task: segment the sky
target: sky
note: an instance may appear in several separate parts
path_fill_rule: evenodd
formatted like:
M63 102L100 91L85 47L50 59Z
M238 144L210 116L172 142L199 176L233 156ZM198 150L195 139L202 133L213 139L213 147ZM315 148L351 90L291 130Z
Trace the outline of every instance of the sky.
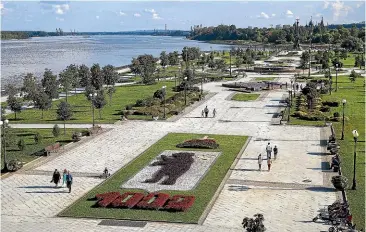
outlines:
M334 24L360 22L365 20L365 3L361 1L243 1L124 1L88 1L2 1L0 5L1 11L1 30L32 30L53 31L57 28L61 28L65 31L75 30L79 32L98 32L109 31L113 32L121 31L163 29L167 24L167 29L189 30L192 25L215 26L222 24L229 25L233 24L239 27L268 27L287 24L293 24L296 18L300 18L300 25L309 22L311 15L314 22L319 21L323 15L325 23Z

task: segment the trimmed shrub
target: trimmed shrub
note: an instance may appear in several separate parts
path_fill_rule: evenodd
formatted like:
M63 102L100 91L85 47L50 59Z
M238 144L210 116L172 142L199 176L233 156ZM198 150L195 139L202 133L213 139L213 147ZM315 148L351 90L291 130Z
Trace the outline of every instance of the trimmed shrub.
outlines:
M7 164L7 166L8 170L13 172L18 170L22 168L23 164L20 160L16 159L12 160L10 160Z
M339 112L334 112L333 115L335 117L340 117L340 116Z
M137 107L142 107L146 106L146 102L147 103L145 99L138 99L135 104L134 106Z
M342 176L338 176L340 175L337 176L333 176L331 181L333 185L337 190L341 191L345 189L346 187L347 189L348 183L348 179L346 177Z
M320 109L321 112L329 112L330 111L330 107L328 106L322 106Z
M180 144L177 144L176 147L181 148L198 148L211 149L215 149L219 147L219 143L218 145L215 140L211 139L192 139L194 140L189 140L184 142Z
M72 136L72 140L75 142L77 142L81 140L81 133L77 132L73 132Z
M125 109L128 110L132 110L133 109L133 105L131 104L129 104L125 106Z
M323 106L338 107L339 106L339 102L335 101L325 101L321 103L323 104Z
M38 144L43 140L43 136L39 133L36 133L34 137L34 140L36 144Z
M23 151L26 145L24 139L21 139L19 140L17 145L18 145L19 150Z
M58 125L56 123L53 128L52 133L54 137L58 137L60 134L60 129Z

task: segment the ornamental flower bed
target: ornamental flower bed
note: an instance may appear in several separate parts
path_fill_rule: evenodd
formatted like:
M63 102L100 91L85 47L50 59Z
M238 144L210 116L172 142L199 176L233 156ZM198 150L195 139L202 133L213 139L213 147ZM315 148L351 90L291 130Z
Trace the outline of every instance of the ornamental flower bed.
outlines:
M185 211L190 208L193 204L195 200L195 198L196 197L192 196L176 195L171 198L171 199L165 207L165 209L177 211Z
M110 192L108 193L97 194L96 197L97 201L96 206L102 207L121 208L134 208L143 209L158 210L181 211L185 211L193 205L195 198L194 196L174 195L176 196L171 197L167 194L163 193L151 193L145 196L145 194L141 193L127 192L121 195L119 192Z
M215 149L219 147L219 146L214 139L192 139L194 140L189 140L177 145L176 146L176 147L181 148L198 148L211 149Z
M138 207L136 208L147 209L154 209L158 210L162 208L163 208L164 204L168 201L170 197L168 194L162 193L151 193L146 196L136 205Z

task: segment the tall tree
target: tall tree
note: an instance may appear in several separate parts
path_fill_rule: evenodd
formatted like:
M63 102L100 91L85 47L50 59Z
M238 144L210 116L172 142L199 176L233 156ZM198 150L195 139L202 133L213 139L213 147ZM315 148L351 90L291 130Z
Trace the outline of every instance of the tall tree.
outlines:
M51 108L52 104L52 99L50 99L47 93L41 89L39 89L39 91L37 95L35 103L35 107L40 109L42 112L41 116L43 120L43 116L44 110Z
M117 81L118 75L118 74L115 70L114 66L110 65L105 65L102 70L102 74L104 79L104 83L109 86L114 86L116 81Z
M109 97L109 105L111 105L112 101L112 97L116 90L114 86L111 86L107 88L107 93Z
M37 83L35 78L32 73L28 73L23 79L23 84L22 91L26 93L25 94L24 99L29 100L35 101L36 96L37 92Z
M71 89L72 88L73 80L72 81L73 73L68 69L64 69L59 75L59 80L62 87L65 92L66 96L66 103L68 100L68 93Z
M136 69L138 70L138 74L140 74L142 78L142 82L145 84L151 84L155 82L155 78L154 78L153 74L156 68L156 61L157 61L152 55L148 55L146 54L144 55L140 55L135 61L137 65Z
M178 65L179 63L179 55L178 51L175 51L168 54L168 56L169 64L172 65Z
M104 82L104 78L100 67L99 64L93 64L93 66L91 68L91 75L92 77L91 82L95 89L98 90L102 89Z
M140 73L140 64L138 60L139 59L133 58L131 62L131 63L130 67L129 65L131 72L135 74L135 76Z
M71 118L73 114L71 107L67 102L63 101L61 101L56 112L57 114L57 118L58 120L62 120L64 123L64 134L65 136L66 132L65 124L67 120L71 119Z
M87 87L85 86L91 85L91 73L89 68L84 64L83 64L79 66L78 73L80 82L80 86L83 87Z
M66 68L69 72L71 76L71 85L74 89L75 91L75 95L76 93L76 88L80 86L80 77L78 73L78 67L74 64L70 64L72 65L67 66L67 68Z
M57 76L55 75L53 75L52 71L49 69L45 69L45 70L42 81L42 85L46 94L48 95L50 99L56 99L59 97L58 90L58 85Z
M160 64L163 68L165 71L166 66L169 65L169 58L165 51L162 51L160 55Z

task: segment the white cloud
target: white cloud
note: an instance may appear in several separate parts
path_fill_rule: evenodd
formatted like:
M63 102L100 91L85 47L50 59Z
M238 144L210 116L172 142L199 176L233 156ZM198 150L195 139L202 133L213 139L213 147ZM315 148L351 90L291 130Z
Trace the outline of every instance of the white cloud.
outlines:
M125 23L123 22L122 20L120 23L121 25Z
M274 17L277 15L273 13L271 16Z
M288 11L287 9L286 14L288 18L292 18L293 16L293 12L289 10Z
M152 18L152 19L157 20L162 19L157 13L153 13Z
M337 20L341 15L343 16L347 16L349 11L353 9L349 6L344 5L344 2L341 2L338 0L337 1L330 3L333 11L333 20Z
M357 3L356 6L358 8L360 8L364 3L362 1L361 3Z
M267 14L263 12L261 12L260 15L257 16L257 18L263 18L268 19L269 18L268 14Z
M135 12L134 17L141 17L141 14L137 13L136 14Z
M99 19L101 17L97 15L96 18L97 19Z
M157 12L153 9L146 9L143 11L151 13L155 13Z
M66 13L70 8L71 7L67 4L64 4L60 5L52 5L52 9L53 8L55 13L61 15Z
M126 16L126 13L125 13L121 11L120 10L119 15L124 16Z
M4 6L1 2L0 4L0 9L1 11L4 7Z
M62 21L60 22L64 21L64 18L62 18L56 17L57 22L58 21Z
M322 14L319 13L315 15L315 17L320 18L321 18Z

